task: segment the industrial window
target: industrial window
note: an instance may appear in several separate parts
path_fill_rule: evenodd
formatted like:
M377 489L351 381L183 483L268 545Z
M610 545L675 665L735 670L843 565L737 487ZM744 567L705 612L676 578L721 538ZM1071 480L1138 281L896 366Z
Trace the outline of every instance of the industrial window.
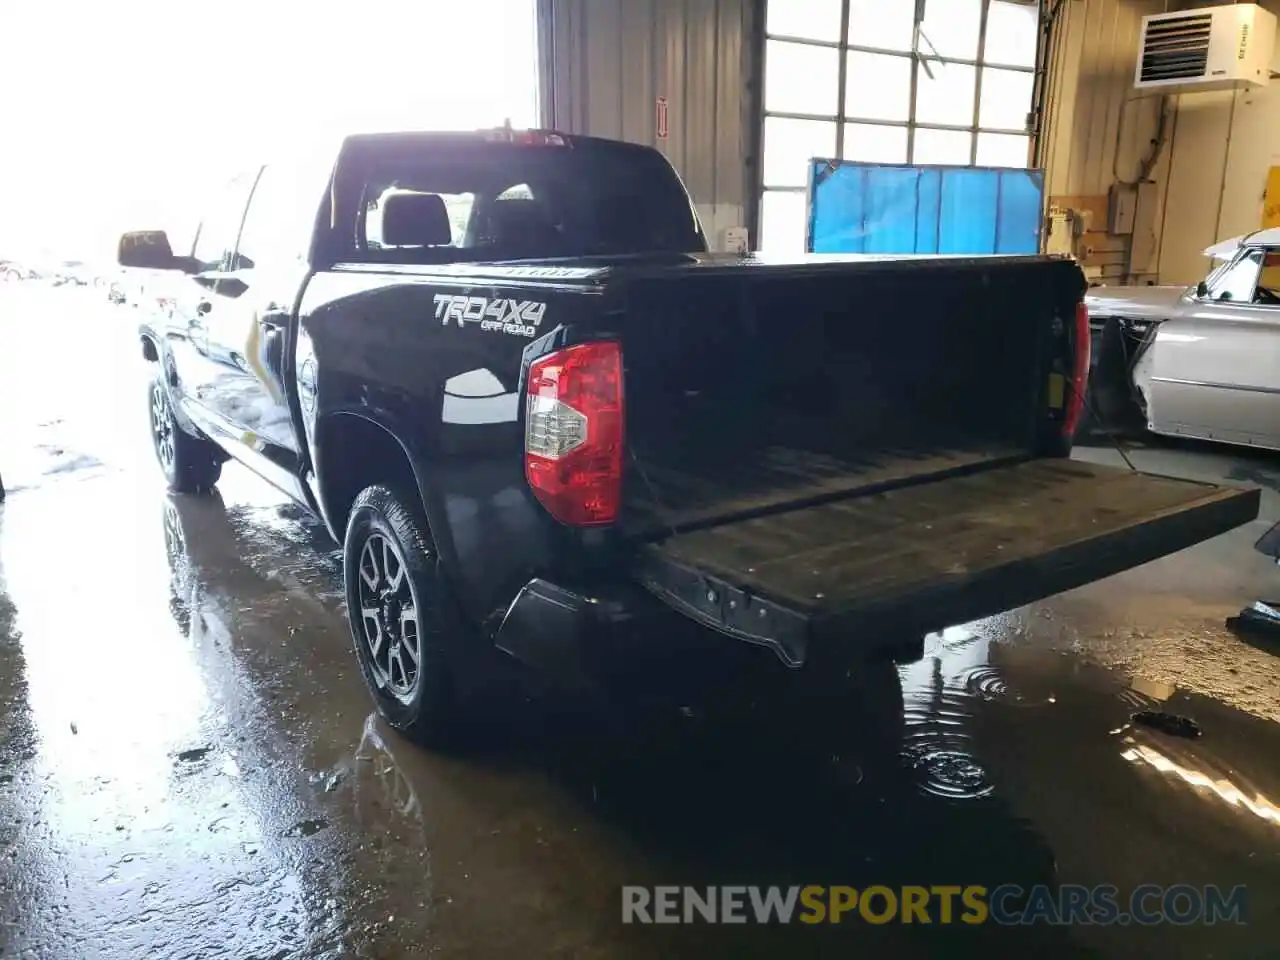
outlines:
M1030 159L1029 127L1039 32L1035 0L766 0L763 156L758 246L768 251L802 251L808 160L818 155L868 162L1026 167Z

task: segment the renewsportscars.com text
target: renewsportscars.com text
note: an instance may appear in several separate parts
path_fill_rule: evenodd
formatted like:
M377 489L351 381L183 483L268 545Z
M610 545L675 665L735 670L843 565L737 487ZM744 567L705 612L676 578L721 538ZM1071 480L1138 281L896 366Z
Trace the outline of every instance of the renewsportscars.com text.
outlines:
M865 923L869 924L1128 925L1247 923L1247 890L1243 887L1141 885L1124 895L1113 885L1039 885L1028 887L1010 884L995 887L947 885L893 887L876 885L859 888L848 886L623 886L622 891L622 921L627 924L791 924Z

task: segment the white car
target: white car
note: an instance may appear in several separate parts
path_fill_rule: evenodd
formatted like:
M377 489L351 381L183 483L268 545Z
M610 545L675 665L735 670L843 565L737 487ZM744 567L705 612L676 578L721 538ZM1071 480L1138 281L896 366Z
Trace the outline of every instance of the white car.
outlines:
M1157 434L1203 439L1280 450L1280 227L1232 238L1204 250L1217 263L1204 280L1192 287L1125 287L1095 290L1086 298L1094 334L1095 361L1090 386L1091 404L1105 422L1122 418L1126 407L1139 411L1148 429Z

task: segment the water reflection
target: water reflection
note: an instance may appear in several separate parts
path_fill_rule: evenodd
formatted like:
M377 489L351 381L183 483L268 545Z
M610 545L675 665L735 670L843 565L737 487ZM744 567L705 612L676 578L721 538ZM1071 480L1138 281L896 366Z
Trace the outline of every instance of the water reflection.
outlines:
M0 590L12 600L13 611L0 628L20 636L25 704L32 724L9 728L10 746L22 749L26 764L0 799L1 819L18 824L16 873L2 879L18 893L22 927L8 931L15 950L40 948L56 956L171 956L200 954L236 941L248 956L291 948L308 925L305 878L289 847L282 845L277 783L261 773L266 757L230 723L241 695L232 653L238 625L196 588L179 514L171 502L158 512L154 495L120 483L100 482L80 497L63 490L32 490L3 507ZM61 539L50 539L49 518L55 509L62 529L84 532L72 554Z
M27 701L36 725L40 771L48 789L49 815L69 837L93 835L103 818L128 822L167 802L174 775L173 756L202 737L202 724L210 705L207 689L185 643L177 642L155 590L164 580L164 556L154 549L155 526L138 527L136 517L94 516L93 522L116 547L110 560L111 569L133 568L139 575L123 582L99 576L92 562L69 563L62 544L50 541L46 516L33 498L10 507L4 538L7 589L15 604L26 664ZM73 530L88 519L63 508L63 519ZM111 783L127 784L127 790L103 789Z
M1259 792L1254 787L1233 782L1230 774L1220 771L1192 768L1179 763L1150 744L1135 744L1123 750L1121 757L1135 764L1145 764L1159 772L1173 777L1193 787L1202 788L1205 796L1215 796L1230 806L1249 812L1273 826L1280 826L1280 807Z
M396 758L396 751L417 749L402 741L397 741L394 747L382 730L374 713L366 718L361 740L354 754L352 770L334 770L330 776L352 774L354 799L357 821L365 828L384 825L389 816L409 826L422 846L427 846L422 804L413 783Z
M960 629L954 629L928 638L924 659L901 668L905 717L904 758L920 778L921 788L931 794L950 799L975 799L989 795L993 789L977 756L970 727L974 696L969 680L974 671L988 671L989 641ZM994 689L997 682L995 674L987 673L982 689Z

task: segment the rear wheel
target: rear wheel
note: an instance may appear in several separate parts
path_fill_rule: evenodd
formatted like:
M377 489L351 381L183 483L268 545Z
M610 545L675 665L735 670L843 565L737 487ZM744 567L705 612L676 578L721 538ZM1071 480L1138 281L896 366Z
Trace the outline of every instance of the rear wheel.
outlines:
M447 649L461 631L461 623L417 499L380 485L366 488L356 499L349 516L344 543L344 570L349 623L358 662L381 715L398 731L420 742L438 744L454 739L458 732L459 698Z
M219 479L224 456L219 448L209 440L187 433L176 420L167 387L162 374L157 373L149 388L150 433L155 454L170 490L182 493L204 493L210 491Z

